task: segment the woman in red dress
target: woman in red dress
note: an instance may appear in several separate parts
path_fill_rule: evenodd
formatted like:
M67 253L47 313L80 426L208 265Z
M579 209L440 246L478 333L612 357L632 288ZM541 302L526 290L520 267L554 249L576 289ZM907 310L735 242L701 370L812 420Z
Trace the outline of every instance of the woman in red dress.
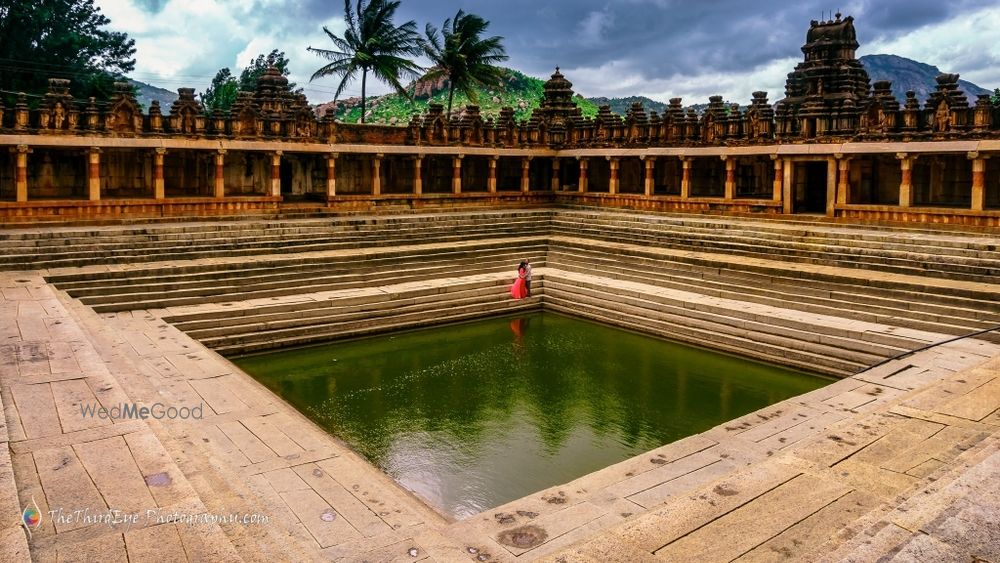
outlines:
M522 299L527 297L527 290L525 285L526 267L526 263L522 261L519 265L518 270L518 275L513 284L510 290L511 296L515 299Z

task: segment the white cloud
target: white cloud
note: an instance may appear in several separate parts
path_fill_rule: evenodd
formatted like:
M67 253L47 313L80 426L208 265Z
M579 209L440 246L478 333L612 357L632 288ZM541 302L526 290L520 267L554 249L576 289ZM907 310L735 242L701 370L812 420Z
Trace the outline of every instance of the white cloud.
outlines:
M944 72L959 72L962 78L987 88L1000 87L1000 44L997 40L997 31L1000 27L1000 6L993 5L976 11L964 13L950 20L935 24L924 26L889 40L878 40L862 45L858 55L886 53L898 55L936 66Z
M616 61L594 68L582 68L570 69L565 72L574 83L574 89L586 96L601 95L612 97L618 96L641 95L664 103L673 97L682 97L685 105L707 103L710 95L721 94L724 100L745 105L749 105L752 91L766 90L772 103L784 97L784 87L786 76L799 61L793 58L774 60L743 73L725 73L708 71L694 75L679 75L657 78L646 78L627 61Z

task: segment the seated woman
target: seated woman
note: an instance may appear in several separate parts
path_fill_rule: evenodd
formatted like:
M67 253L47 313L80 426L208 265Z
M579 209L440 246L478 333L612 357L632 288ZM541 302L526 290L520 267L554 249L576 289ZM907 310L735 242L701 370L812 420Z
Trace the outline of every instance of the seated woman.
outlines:
M522 299L527 297L527 289L525 284L526 270L526 264L523 260L518 267L518 275L513 284L510 290L511 296L515 299Z

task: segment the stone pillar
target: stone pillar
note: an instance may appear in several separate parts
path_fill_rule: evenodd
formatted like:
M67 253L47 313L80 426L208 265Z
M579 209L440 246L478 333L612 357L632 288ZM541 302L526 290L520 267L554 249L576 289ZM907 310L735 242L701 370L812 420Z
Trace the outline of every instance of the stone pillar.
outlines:
M280 168L282 151L276 151L271 154L271 165L270 184L268 192L268 195L273 196L281 196L281 183Z
M975 211L983 211L985 207L985 181L986 159L981 156L979 152L968 152L968 158L972 160L972 180L971 209Z
M325 156L327 165L326 184L326 196L329 198L336 196L336 161L338 157L338 153L332 153Z
M609 184L609 194L613 195L619 193L619 166L620 162L618 158L610 157L606 157L608 160L610 165Z
M225 195L224 182L224 161L226 150L224 149L218 149L214 156L215 169L214 182L214 197L219 198L223 198Z
M827 175L826 213L827 218L835 216L835 209L837 182L837 174L838 166L835 157L828 157L827 162L828 166Z
M462 190L462 155L456 155L453 159L453 167L452 190L452 194L460 194Z
M521 188L521 192L527 194L530 190L530 165L531 157L523 157L522 160Z
M722 155L721 159L725 162L726 174L724 198L728 201L732 201L735 196L735 170L736 160Z
M782 201L784 172L783 169L783 159L778 157L775 155L771 155L771 157L774 161L774 174L772 200L776 202Z
M783 165L784 171L782 192L783 214L792 214L794 210L793 208L794 204L794 162L790 159L785 159Z
M560 171L560 158L553 158L552 163L552 176L550 184L551 190L555 192L559 190L561 186Z
M838 182L836 201L837 205L844 205L848 203L849 199L848 194L850 187L850 158L838 153L835 157L837 158L838 166L837 176Z
M384 154L376 153L372 161L372 195L377 197L381 195L381 162Z
M101 149L97 147L91 147L88 152L87 187L88 185L88 199L91 201L98 201L101 199L100 188L100 157Z
M499 157L497 156L492 156L489 161L489 167L487 188L489 193L496 193L497 189L497 165Z
M899 190L899 207L912 207L912 165L915 157L911 157L906 153L897 153L896 158L900 160L901 172L901 182Z
M154 172L153 185L154 199L165 199L164 161L165 157L166 149L162 148L156 148L154 151Z
M27 171L27 159L31 149L26 145L18 145L11 149L15 154L15 164L16 166L15 179L16 202L26 202L28 198Z
M650 156L644 156L643 160L644 162L644 192L645 196L650 197L654 195L655 185L655 169L656 157Z
M422 195L422 165L423 155L417 155L414 159L414 176L413 180L414 190L414 195L418 196Z
M681 157L682 165L681 196L682 199L689 199L691 191L691 161L690 157L685 157Z
M579 157L579 174L578 189L579 193L587 193L588 183L587 171L588 161L586 157Z

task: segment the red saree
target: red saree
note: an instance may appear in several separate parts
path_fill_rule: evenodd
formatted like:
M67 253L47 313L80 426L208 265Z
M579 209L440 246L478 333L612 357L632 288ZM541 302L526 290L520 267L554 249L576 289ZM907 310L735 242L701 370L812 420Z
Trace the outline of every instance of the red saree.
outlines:
M515 279L510 291L512 298L517 299L522 299L527 297L527 290L525 286L524 271L520 268L518 271L518 277Z

